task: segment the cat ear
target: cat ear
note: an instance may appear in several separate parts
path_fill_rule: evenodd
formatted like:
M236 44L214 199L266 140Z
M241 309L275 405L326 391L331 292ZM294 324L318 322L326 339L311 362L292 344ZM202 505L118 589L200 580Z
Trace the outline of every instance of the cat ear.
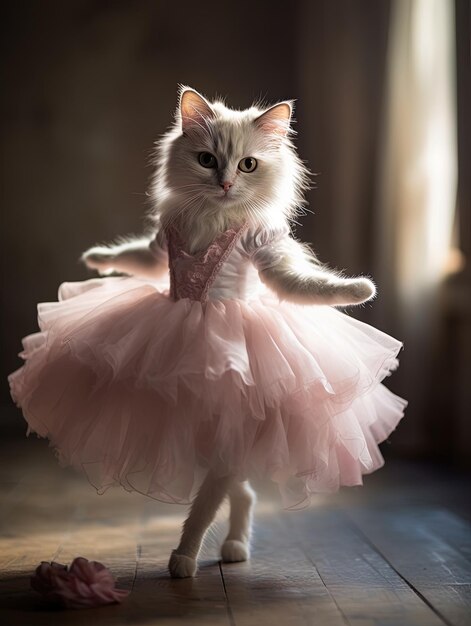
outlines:
M180 97L179 108L182 127L183 132L205 126L208 120L214 118L214 112L207 100L193 89L187 87L183 87L180 93Z
M290 125L293 109L292 101L285 101L271 107L261 115L255 119L255 123L260 129L270 133L282 136L286 136L290 129Z

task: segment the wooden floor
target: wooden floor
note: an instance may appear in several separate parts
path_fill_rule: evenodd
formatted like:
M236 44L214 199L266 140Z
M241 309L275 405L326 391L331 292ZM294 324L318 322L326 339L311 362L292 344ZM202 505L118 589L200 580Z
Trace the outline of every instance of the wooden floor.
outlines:
M1 602L0 623L7 625L164 625L293 626L303 625L328 626L427 626L471 624L471 542L468 502L464 478L429 467L390 463L380 472L366 479L366 486L319 498L312 509L300 512L282 512L275 492L265 491L258 501L251 563L224 565L218 560L218 547L225 532L224 509L206 541L202 564L196 579L170 580L165 566L171 549L176 545L185 510L181 507L160 504L147 498L114 489L99 497L81 476L59 468L45 442L31 438L19 444L3 446L0 456L1 507L0 592ZM118 585L133 591L124 604L83 611L51 610L29 587L29 577L41 559L68 563L77 555L105 562L118 578Z

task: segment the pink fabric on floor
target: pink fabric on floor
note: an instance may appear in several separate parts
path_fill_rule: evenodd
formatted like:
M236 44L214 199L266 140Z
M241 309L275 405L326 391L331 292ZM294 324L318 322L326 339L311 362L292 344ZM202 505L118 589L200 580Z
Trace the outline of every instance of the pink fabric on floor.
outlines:
M128 596L129 591L115 588L115 580L110 571L101 563L94 561L90 561L83 557L76 557L69 567L55 562L43 562L36 568L35 573L31 578L31 586L47 600L60 604L66 608L77 609L96 607L108 604L119 603Z

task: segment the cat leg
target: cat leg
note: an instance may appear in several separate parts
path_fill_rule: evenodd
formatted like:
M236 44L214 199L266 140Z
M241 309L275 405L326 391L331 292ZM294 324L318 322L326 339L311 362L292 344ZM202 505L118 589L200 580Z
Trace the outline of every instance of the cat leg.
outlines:
M168 272L168 260L167 253L163 246L163 235L159 232L153 238L127 239L120 243L93 247L83 253L81 260L86 264L88 268L97 270L102 275L108 275L116 272L146 278L156 279Z
M264 248L263 245L253 257L253 261L259 272L260 279L283 300L301 304L341 306L356 305L366 302L375 297L376 291L374 283L366 277L346 278L340 273L330 270L319 262L312 251L306 246L286 235L276 243Z
M177 578L194 577L197 567L197 557L205 534L208 528L213 521L219 507L226 496L233 480L232 476L216 477L209 472L192 504L190 513L184 524L180 543L177 549L173 550L168 565L171 576Z
M253 510L255 502L255 494L247 480L243 482L234 482L229 489L230 507L230 523L229 532L223 545L221 550L222 560L225 562L237 562L249 560L250 552L250 540Z

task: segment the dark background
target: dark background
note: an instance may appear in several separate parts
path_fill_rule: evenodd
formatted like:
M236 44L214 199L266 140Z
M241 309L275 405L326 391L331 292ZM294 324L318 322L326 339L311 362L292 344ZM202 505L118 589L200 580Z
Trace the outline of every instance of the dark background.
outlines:
M289 3L262 2L197 2L69 0L65 2L45 0L10 3L2 16L2 206L1 225L2 285L1 401L4 435L23 437L26 426L10 399L5 376L19 365L20 338L36 329L36 302L55 300L60 282L87 278L89 274L77 261L82 251L94 243L141 230L148 205L145 193L151 171L148 165L154 140L168 128L175 107L178 83L188 84L210 97L223 94L232 107L245 108L261 96L269 101L297 98L297 146L315 174L316 188L309 193L310 209L296 235L313 244L321 259L352 274L371 274L379 283L380 299L351 313L406 341L400 368L387 385L411 401L406 417L387 446L387 453L463 464L469 459L471 407L469 397L471 340L469 267L440 286L436 323L427 341L429 349L421 363L421 348L391 306L392 276L385 272L378 232L380 218L377 203L387 78L386 65L392 3L385 0L293 0ZM469 1L456 1L459 180L458 211L462 251L469 254L470 97L469 92Z

